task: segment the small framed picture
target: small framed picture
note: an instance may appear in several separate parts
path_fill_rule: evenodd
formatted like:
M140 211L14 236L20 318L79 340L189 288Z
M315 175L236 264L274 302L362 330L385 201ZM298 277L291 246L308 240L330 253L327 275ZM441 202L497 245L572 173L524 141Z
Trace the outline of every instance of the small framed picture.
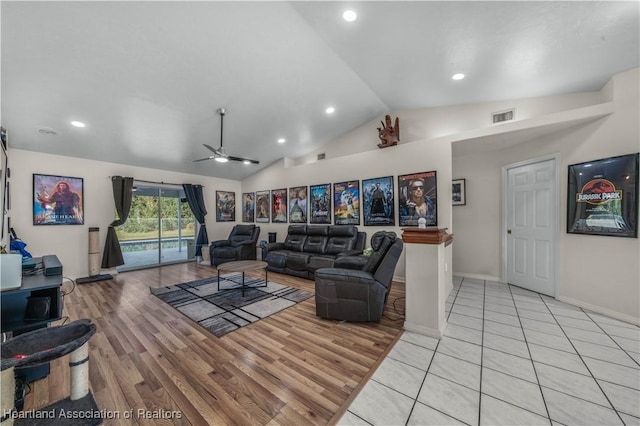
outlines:
M452 205L466 205L466 194L465 179L456 179L452 181Z

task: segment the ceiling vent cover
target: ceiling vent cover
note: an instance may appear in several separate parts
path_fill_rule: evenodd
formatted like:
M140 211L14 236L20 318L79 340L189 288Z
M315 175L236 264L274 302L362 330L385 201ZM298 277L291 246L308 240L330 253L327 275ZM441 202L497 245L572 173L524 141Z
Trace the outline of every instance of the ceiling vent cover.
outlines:
M56 136L60 134L60 131L57 130L52 128L39 126L36 129L37 133L42 135L49 136Z
M492 122L493 123L499 123L501 122L514 120L515 116L515 109L510 109L508 110L496 112L491 114Z
M322 153L317 155L317 160L324 160L326 158L326 154L324 153Z

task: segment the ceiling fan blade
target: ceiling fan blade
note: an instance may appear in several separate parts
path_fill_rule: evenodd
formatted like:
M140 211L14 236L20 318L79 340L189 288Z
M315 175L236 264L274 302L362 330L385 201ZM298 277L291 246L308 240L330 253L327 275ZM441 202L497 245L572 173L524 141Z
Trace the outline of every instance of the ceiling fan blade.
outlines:
M220 153L219 149L214 148L207 144L203 144L206 148L218 155L220 154Z
M226 157L230 160L236 161L249 162L253 164L259 164L259 161L255 160L232 156L228 156Z
M194 160L193 161L193 162L197 162L209 160L216 158L214 156L210 156L210 157Z

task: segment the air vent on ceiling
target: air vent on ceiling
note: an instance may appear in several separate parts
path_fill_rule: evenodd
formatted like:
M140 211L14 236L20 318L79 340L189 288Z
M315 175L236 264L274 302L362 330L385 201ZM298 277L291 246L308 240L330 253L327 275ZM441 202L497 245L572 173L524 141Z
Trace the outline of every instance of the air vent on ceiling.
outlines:
M492 123L498 123L506 121L514 120L515 115L515 111L514 109L510 109L508 110L496 112L491 114L492 119Z
M57 130L52 128L38 126L40 127L36 127L36 130L39 134L47 136L56 136L60 134L60 131Z
M325 152L317 155L317 160L324 160L326 156Z

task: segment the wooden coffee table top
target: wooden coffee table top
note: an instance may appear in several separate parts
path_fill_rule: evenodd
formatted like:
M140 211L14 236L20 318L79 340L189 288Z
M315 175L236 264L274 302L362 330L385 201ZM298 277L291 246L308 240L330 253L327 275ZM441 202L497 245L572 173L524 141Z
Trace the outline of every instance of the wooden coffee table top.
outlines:
M239 261L226 262L219 265L217 267L218 270L224 272L240 272L253 271L257 270L264 269L268 266L267 262L254 260L245 260Z

